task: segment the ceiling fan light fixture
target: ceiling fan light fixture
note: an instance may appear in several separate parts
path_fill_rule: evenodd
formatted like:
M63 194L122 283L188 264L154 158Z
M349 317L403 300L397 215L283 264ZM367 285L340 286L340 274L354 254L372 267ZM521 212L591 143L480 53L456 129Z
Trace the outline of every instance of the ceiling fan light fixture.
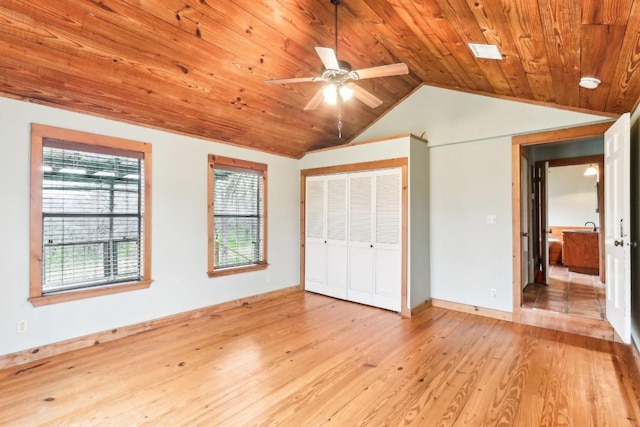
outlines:
M340 96L343 101L348 101L353 95L354 91L350 86L346 85L341 85L339 89Z
M337 102L338 90L335 84L331 83L330 82L323 90L323 95L324 99L328 104L335 105Z

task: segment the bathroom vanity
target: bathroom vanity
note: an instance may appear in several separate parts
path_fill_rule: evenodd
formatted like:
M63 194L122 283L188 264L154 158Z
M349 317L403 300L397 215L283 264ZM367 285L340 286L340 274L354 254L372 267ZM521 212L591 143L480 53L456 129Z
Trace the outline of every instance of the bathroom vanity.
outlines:
M563 241L562 256L563 264L567 267L569 271L594 275L599 275L599 232L595 231L577 230L563 230Z

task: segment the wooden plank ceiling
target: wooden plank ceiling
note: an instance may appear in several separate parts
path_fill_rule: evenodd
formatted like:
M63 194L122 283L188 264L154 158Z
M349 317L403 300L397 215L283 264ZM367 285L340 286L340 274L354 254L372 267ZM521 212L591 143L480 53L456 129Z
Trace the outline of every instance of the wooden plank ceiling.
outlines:
M265 79L320 75L321 63L314 46L334 47L334 6L327 0L0 0L0 93L7 96L299 158L309 150L347 142L422 84L544 103L582 110L618 114L634 110L640 96L640 0L342 0L339 10L339 57L358 69L404 61L411 72L407 75L364 80L358 83L385 102L373 110L354 98L343 106L343 139L337 138L337 107L324 104L314 111L302 111L322 83L265 85ZM470 42L497 44L504 58L500 61L475 58L466 44ZM595 76L603 82L595 91L577 86L581 76Z

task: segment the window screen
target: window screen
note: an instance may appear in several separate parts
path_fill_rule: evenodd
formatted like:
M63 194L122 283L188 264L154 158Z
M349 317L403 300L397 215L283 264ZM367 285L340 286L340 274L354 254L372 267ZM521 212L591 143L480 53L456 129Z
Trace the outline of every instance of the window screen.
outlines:
M264 261L263 252L264 227L263 220L264 203L263 172L258 170L244 169L215 164L213 180L213 217L214 238L213 263L214 269L260 264Z
M116 151L92 152L67 148L62 144L45 139L43 150L42 224L42 294L141 279L143 268L143 237L144 175L142 158L121 155Z

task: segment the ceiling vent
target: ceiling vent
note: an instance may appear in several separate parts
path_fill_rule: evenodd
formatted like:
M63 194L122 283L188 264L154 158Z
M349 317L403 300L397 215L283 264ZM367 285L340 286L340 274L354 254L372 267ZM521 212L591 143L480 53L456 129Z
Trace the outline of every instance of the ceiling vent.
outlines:
M502 60L503 58L501 53L496 45L482 44L468 43L468 45L471 50L476 58L489 59Z

